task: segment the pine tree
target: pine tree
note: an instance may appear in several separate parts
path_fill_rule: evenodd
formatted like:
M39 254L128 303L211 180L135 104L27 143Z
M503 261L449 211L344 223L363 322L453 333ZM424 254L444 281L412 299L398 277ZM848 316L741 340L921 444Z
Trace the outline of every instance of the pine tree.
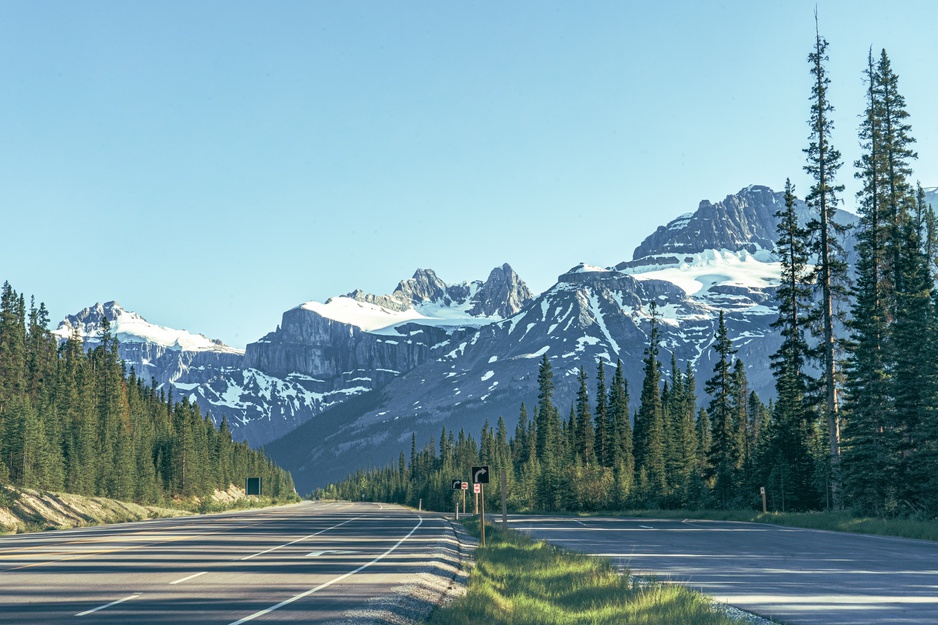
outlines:
M814 384L805 371L810 350L805 337L811 298L807 233L799 224L794 208L794 187L786 179L785 192L785 207L775 214L778 219L778 238L776 250L781 262L781 280L777 293L779 316L772 326L778 329L782 339L780 347L771 357L771 365L774 373L777 397L771 422L759 438L761 443L756 451L759 485L766 487L769 500L774 509L789 510L812 508L819 502L812 481L815 461L810 452L812 424L817 417L808 391Z
M930 319L934 311L931 249L927 229L927 212L920 208L911 187L911 161L916 158L904 99L898 91L898 80L884 49L874 69L872 52L867 56L867 109L859 131L865 152L857 162L857 176L864 184L858 195L861 220L857 247L859 256L856 301L853 312L849 387L848 460L845 476L854 507L877 513L915 498L912 488L924 481L912 479L917 463L913 458L919 445L920 418L930 410L933 353L930 346Z
M511 442L512 455L516 472L520 472L522 466L529 460L532 455L533 447L528 433L529 425L529 420L526 405L522 401L514 436Z
M635 428L633 433L635 465L640 486L640 495L645 505L657 505L658 500L668 494L665 467L663 410L660 393L661 379L661 363L658 358L660 337L656 305L652 301L649 338L649 344L645 350L644 375L639 408L635 418Z
M561 478L563 457L566 451L562 436L561 416L552 401L554 388L552 368L545 354L539 368L538 378L539 388L536 418L536 454L539 467L539 480L537 484L537 507L544 510L553 510L557 508L559 492L558 487Z
M805 150L807 162L803 169L815 180L805 200L817 213L807 226L812 238L812 250L817 262L813 281L818 292L818 306L813 316L818 328L817 334L821 343L817 347L817 356L822 368L820 380L823 398L823 412L828 424L831 492L836 508L841 506L839 455L840 434L839 397L837 361L837 338L835 334L835 319L839 311L839 302L845 295L847 275L843 249L839 240L846 230L833 219L839 202L837 195L844 187L835 183L836 175L842 164L840 152L832 146L833 121L831 117L834 109L828 98L829 80L826 69L828 42L816 32L815 46L808 58L814 82L812 87L809 146Z
M631 494L634 481L635 465L633 451L633 435L629 417L629 399L628 386L623 373L622 361L618 360L617 365L609 391L609 413L613 434L610 446L610 456L607 463L614 469L617 505L623 506Z
M594 413L594 448L595 460L598 465L609 468L613 466L611 461L612 455L611 446L615 435L613 425L609 416L604 361L600 358L597 368L597 378L596 405Z
M933 410L935 397L934 358L930 337L934 324L933 294L934 282L918 229L909 215L905 217L901 233L903 241L899 258L900 287L896 294L896 317L893 334L895 360L894 365L894 403L896 420L894 424L897 498L901 501L921 501L926 492L921 489L933 469L930 454L923 454L922 419Z
M854 302L850 323L851 345L847 366L848 380L846 398L848 419L845 423L845 444L844 485L853 507L865 512L879 514L886 500L890 482L885 435L886 425L893 410L888 350L894 295L887 259L887 243L892 232L886 212L885 181L886 162L884 156L882 116L884 111L871 49L866 72L867 92L867 106L860 129L860 136L864 152L855 164L862 187L857 196L860 219L856 247L858 256Z
M579 385L576 401L575 420L572 424L573 428L574 454L583 464L591 464L594 460L594 433L592 413L589 403L589 397L587 385L587 378L584 368L581 366L578 377Z
M735 382L733 367L735 350L728 335L723 311L720 311L718 329L712 349L717 353L718 358L713 370L714 375L705 383L704 390L711 398L708 409L712 426L712 436L709 459L716 496L724 508L730 505L738 484L741 454L738 435L738 412L734 404Z

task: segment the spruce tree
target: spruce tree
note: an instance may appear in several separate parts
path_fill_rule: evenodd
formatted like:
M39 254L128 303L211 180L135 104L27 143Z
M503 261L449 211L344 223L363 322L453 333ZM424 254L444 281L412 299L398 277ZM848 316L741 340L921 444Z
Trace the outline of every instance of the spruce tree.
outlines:
M622 361L618 360L617 365L609 391L609 415L612 427L613 435L610 448L609 466L613 467L616 486L617 504L623 506L630 496L634 480L635 465L633 451L633 435L629 415L629 399L628 386L623 373Z
M597 378L596 405L594 413L594 450L595 460L598 465L609 468L613 466L611 459L612 455L611 445L615 435L608 409L607 394L604 361L600 358L597 368Z
M781 280L777 293L779 316L772 326L778 329L782 339L780 347L771 357L771 366L774 374L777 397L771 422L759 438L761 443L756 451L757 479L767 490L768 498L774 509L786 510L805 509L816 505L818 501L812 481L815 461L810 452L812 424L817 417L808 391L814 384L806 372L808 356L810 352L806 337L811 300L807 231L799 225L795 209L794 187L786 179L785 192L785 207L775 214L778 220L776 252L781 263Z
M645 350L644 375L639 408L635 418L635 427L633 435L635 463L641 496L645 505L657 505L660 498L668 495L665 464L663 409L661 402L661 363L658 358L660 338L656 305L652 301L649 337L649 343Z
M857 194L859 219L856 248L858 257L853 308L850 323L851 338L847 369L844 476L844 486L852 506L867 513L881 514L890 486L885 431L893 410L889 350L894 293L887 257L887 248L892 230L886 209L885 183L886 162L883 141L883 106L878 76L870 49L865 75L867 85L866 108L859 134L864 152L855 164L857 171L855 176L863 185Z
M585 369L581 366L578 377L579 385L576 399L575 422L573 428L574 454L583 464L588 465L594 461L594 431L592 413L589 403L589 397Z
M712 430L709 461L716 496L723 508L730 505L734 496L739 477L741 454L738 432L738 412L734 403L736 378L733 372L733 367L735 350L728 335L723 312L721 310L715 341L711 348L717 353L717 360L713 369L713 376L705 382L704 390L711 398L708 408Z
M835 319L839 312L839 302L844 298L847 281L847 270L841 243L845 228L835 221L834 216L839 202L837 195L844 187L835 183L837 173L842 164L840 152L833 147L831 140L833 129L832 113L834 109L828 98L829 79L826 70L828 42L816 32L815 46L808 58L813 79L811 103L809 146L804 151L808 159L804 169L814 180L805 202L817 212L807 227L810 232L816 264L813 282L816 286L818 305L813 316L818 329L817 357L821 364L821 384L823 415L828 425L830 469L830 485L835 507L841 506L839 454L840 437L839 396L837 362L837 338L835 334Z

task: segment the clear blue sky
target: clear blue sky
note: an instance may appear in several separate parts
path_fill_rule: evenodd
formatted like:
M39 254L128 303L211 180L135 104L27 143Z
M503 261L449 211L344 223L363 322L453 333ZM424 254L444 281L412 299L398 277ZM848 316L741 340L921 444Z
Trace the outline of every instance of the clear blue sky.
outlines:
M97 301L115 300L157 324L188 329L241 347L275 328L284 309L357 289L386 294L418 267L431 267L447 282L485 278L492 267L508 261L538 293L580 260L605 267L630 258L636 245L659 224L754 183L780 188L790 176L802 196L810 184L802 172L811 79L806 58L813 44L815 3L829 48L830 97L836 109L834 144L844 153L845 208L853 210L853 173L867 49L887 49L907 103L920 157L914 171L925 186L938 186L938 1L787 1L586 2L36 2L0 0L0 280L48 305L54 322Z

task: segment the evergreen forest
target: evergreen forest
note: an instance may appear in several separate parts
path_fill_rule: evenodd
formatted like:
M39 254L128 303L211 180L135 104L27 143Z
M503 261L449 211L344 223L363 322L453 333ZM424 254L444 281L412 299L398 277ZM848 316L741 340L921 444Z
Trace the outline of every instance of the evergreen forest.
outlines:
M243 487L246 477L262 477L264 494L278 501L296 496L291 475L273 464L262 452L233 441L225 419L217 429L211 418L185 398L176 400L151 382L138 378L132 368L128 373L118 354L118 342L105 318L97 346L87 351L77 333L60 345L49 329L47 309L31 300L28 310L23 296L5 282L0 295L0 485L105 497L146 504L201 498L204 503L215 489L227 490L231 484Z
M861 186L854 203L860 220L852 234L834 220L844 187L838 180L843 158L833 144L833 104L828 100L828 42L818 34L808 58L811 83L808 139L803 169L813 183L804 198L813 216L806 223L795 215L795 186L785 181L785 205L778 213L776 254L782 270L777 296L780 347L770 360L777 395L767 404L747 389L745 368L727 334L722 314L711 346L717 361L712 371L699 372L662 351L655 308L651 304L641 389L628 389L619 365L590 363L579 370L577 399L566 411L553 404L553 372L546 354L539 364L539 401L532 407L521 405L515 430L509 434L504 418L484 426L478 440L470 433L445 430L420 449L413 438L409 458L402 452L396 465L360 471L318 492L320 496L387 501L450 511L453 507L452 480L467 479L470 466L488 465L495 475L506 477L508 505L512 510L579 511L654 508L761 508L763 487L769 511L846 510L865 515L938 519L938 225L921 185L913 179L914 144L909 116L890 57L870 51L862 72L866 103L857 134L862 151L852 173ZM495 481L485 494L488 508L495 510L501 493ZM857 261L849 265L843 242L853 234ZM703 397L697 397L695 375L706 375ZM638 392L637 410L630 413L630 394Z

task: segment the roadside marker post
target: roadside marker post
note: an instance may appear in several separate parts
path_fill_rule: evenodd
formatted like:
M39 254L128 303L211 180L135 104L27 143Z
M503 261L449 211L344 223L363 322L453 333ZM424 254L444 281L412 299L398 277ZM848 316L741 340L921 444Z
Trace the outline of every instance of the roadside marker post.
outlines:
M485 545L485 524L484 501L484 484L489 483L489 470L488 466L476 466L472 468L472 475L479 501L480 521L481 539L480 543L483 548Z
M763 513L764 515L767 511L766 502L766 490L764 486L763 485L760 489L762 500Z
M502 471L500 475L501 493L502 515L502 522L503 528L507 528L507 471Z

